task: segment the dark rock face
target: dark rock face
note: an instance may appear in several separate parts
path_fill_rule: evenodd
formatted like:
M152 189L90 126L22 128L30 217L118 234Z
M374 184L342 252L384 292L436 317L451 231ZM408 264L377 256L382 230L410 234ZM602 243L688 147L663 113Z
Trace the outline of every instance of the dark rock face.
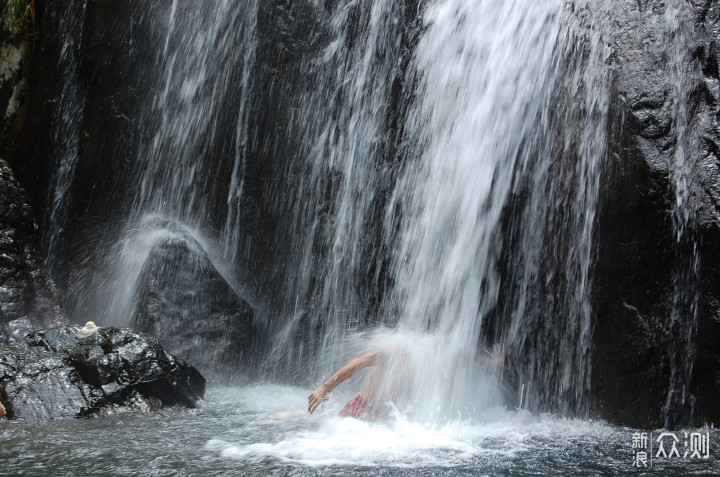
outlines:
M0 159L0 229L0 344L19 339L34 329L59 325L62 320L57 292L54 284L45 271L37 251L38 232L27 197L5 162Z
M149 411L172 405L194 407L204 395L205 379L195 368L165 352L155 339L124 328L99 328L97 332L85 338L78 338L75 328L61 327L32 333L18 344L0 348L0 399L7 409L9 419L40 420L90 416L130 410Z
M157 337L168 350L196 366L207 376L222 376L231 377L238 372L243 364L247 364L252 354L253 333L253 309L228 284L212 263L200 244L188 235L176 235L162 240L155 247L145 265L139 288L139 299L133 326Z
M718 118L720 114L718 60L720 8L716 2L685 2L676 12L670 2L613 1L618 20L610 38L616 55L614 63L617 72L611 109L609 168L605 179L597 229L598 256L595 277L595 313L593 391L600 415L612 421L633 426L662 426L699 425L720 420L720 401L716 400L720 379L720 289L718 284L720 232L720 168Z

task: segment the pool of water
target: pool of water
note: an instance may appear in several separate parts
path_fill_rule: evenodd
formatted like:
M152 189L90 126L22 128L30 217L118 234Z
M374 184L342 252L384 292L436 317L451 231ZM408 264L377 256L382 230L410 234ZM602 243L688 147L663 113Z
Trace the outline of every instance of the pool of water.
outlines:
M304 476L327 475L426 475L474 476L481 475L610 475L622 473L641 475L720 475L720 432L714 429L687 430L709 435L709 458L653 458L652 467L638 469L633 463L637 450L632 447L633 433L646 432L655 439L661 431L623 428L600 422L559 418L551 416L491 409L477 422L460 421L437 424L412 422L397 412L384 421L372 423L336 416L348 395L336 395L314 415L302 415L288 420L274 420L267 417L279 411L304 408L309 390L287 386L259 384L241 387L211 388L198 409L171 409L150 415L125 414L93 419L59 421L36 424L13 421L0 421L0 475L46 475L61 476L94 475L297 475ZM682 456L685 443L684 432L677 432L679 452Z

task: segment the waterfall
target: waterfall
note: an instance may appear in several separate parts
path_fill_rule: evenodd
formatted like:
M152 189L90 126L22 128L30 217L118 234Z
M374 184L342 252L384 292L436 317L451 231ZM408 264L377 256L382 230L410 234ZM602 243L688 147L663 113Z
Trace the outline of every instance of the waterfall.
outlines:
M136 122L143 139L122 180L128 184L119 236L101 237L96 246L95 257L88 257L89 267L81 271L76 281L83 290L77 307L82 317L103 323L129 326L133 318L143 266L157 244L165 240L189 238L192 250L200 245L215 267L233 288L243 292L235 264L241 227L239 206L243 179L243 165L247 155L248 102L252 69L255 62L257 5L251 1L238 5L231 1L190 3L174 1L165 11L164 24L159 18L156 27L163 26L166 30L161 50L150 52L151 59L139 56L136 68L147 80L146 104ZM234 136L226 137L227 131L234 131Z
M508 328L495 326L494 335L508 340L511 355L511 395L533 409L551 409L564 413L587 413L589 404L592 327L593 320L591 302L594 232L600 183L606 153L611 74L607 66L611 50L606 43L607 25L592 18L593 11L579 3L563 14L564 29L559 36L556 51L560 78L540 122L545 137L523 161L516 175L511 209L513 217L507 218L508 242L504 252L507 256L505 291L497 320Z
M409 166L394 199L401 204L403 240L395 260L398 305L402 317L400 327L433 334L436 340L431 360L423 365L416 400L423 402L425 415L455 414L491 397L492 389L479 389L471 370L484 327L490 325L499 330L491 340L507 344L514 375L521 375L518 385L533 388L535 399L569 404L555 407L564 412L573 411L589 390L589 355L591 322L589 273L592 261L592 240L599 176L604 152L609 80L603 68L604 54L598 35L583 39L578 19L558 2L446 2L432 4L424 16L427 29L418 47L417 59L422 81L408 127L417 149L417 162ZM512 248L507 281L498 268L504 248ZM519 231L514 243L505 236L504 223ZM514 306L496 312L500 295ZM504 326L485 322L492 312ZM508 216L508 210L519 212L518 217ZM573 57L589 58L583 63Z
M670 1L666 7L665 14L661 19L665 21L665 47L668 52L668 89L670 106L673 113L672 137L674 144L668 173L674 193L672 216L676 242L672 282L672 302L665 328L667 333L675 338L669 341L670 374L666 399L663 409L664 425L669 428L679 421L686 422L692 418L695 398L691 391L693 368L695 360L695 343L700 295L700 263L698 235L696 231L699 203L696 190L700 186L694 183L698 162L692 151L696 151L698 139L692 135L690 105L690 55L691 47L685 32L691 31L689 13L684 2Z
M301 140L298 191L288 199L293 215L285 317L276 328L268 366L281 375L325 376L351 354L379 347L401 347L414 363L413 412L427 419L470 414L498 402L497 387L472 365L475 356L496 341L507 345L519 386L531 390L534 406L569 412L584 408L590 380L591 291L592 240L599 180L605 149L609 75L604 65L608 57L598 28L588 28L587 10L556 2L447 1L430 2L422 8L411 60L403 69L401 10L383 1L358 11L356 2L343 2L331 12L328 41L311 66L317 86L301 95L293 117ZM403 124L394 132L387 110L394 100Z
M125 186L119 230L99 239L78 278L79 316L109 324L131 325L144 265L158 243L168 240L186 241L191 251L201 250L231 287L245 294L248 278L241 264L252 240L271 242L274 302L262 324L270 345L262 359L265 376L309 384L328 374L352 354L383 346L402 348L413 364L404 370L416 375L408 402L423 420L476 415L500 403L500 386L507 395L522 390L524 405L568 413L585 412L590 384L591 298L594 229L599 186L605 156L609 84L604 29L584 2L498 0L438 0L409 5L381 0L302 3L313 23L301 48L289 41L287 18L273 16L281 10L293 21L293 6L243 2L183 2L175 0L156 20L162 32L159 47L134 65L148 81L136 121L139 143L119 181ZM508 348L506 373L476 369L473 359L497 342ZM256 230L247 230L244 206L259 195L271 205ZM275 174L250 188L246 176L253 167ZM254 127L260 106L273 109L261 122L267 130ZM282 157L265 170L255 164L276 154ZM294 60L282 59L286 48L295 48L303 54ZM261 20L276 28L267 38L260 35Z
M24 71L34 89L8 128L6 155L42 216L44 258L72 322L168 329L182 343L187 330L196 346L206 318L219 315L215 355L225 366L218 374L256 370L266 381L311 387L355 355L385 348L412 387L399 407L426 423L460 418L482 419L503 405L584 417L616 411L617 422L660 415L666 428L701 418L714 374L714 316L719 288L714 283L717 234L717 22L714 2L577 0L428 0L166 1L131 10L120 3L77 0L38 5L38 62ZM650 387L640 413L619 407L628 395ZM496 344L507 352L501 368L478 365ZM157 325L149 309L177 324L185 319L197 329ZM252 363L224 359L232 354L253 353ZM236 344L227 329L245 319ZM45 106L49 120L30 124ZM201 360L204 344L189 355ZM36 144L29 140L48 125Z
M286 206L291 212L289 270L284 285L285 313L276 330L268 366L272 373L315 375L326 373L348 353L342 349L348 332L362 329L371 320L372 288L380 288L381 244L374 241L385 200L383 194L395 169L389 156L388 106L392 100L392 85L401 75L402 8L393 2L375 0L369 5L354 1L339 2L331 11L322 13L327 39L313 58L306 60L306 74L312 78L313 86L303 90L291 112L289 137L298 137L300 143L290 162L301 164L288 174L297 174L298 185L295 194L285 194ZM321 357L300 371L297 364L316 354Z
M471 389L478 384L468 377L477 351L482 322L495 305L502 286L496 269L502 244L500 221L512 184L517 161L534 152L535 142L544 135L537 123L548 106L556 77L554 52L559 33L556 3L543 2L530 6L523 2L485 2L475 3L448 1L429 5L424 20L427 28L416 50L420 84L407 128L415 146L409 165L395 193L402 224L401 243L394 262L401 327L435 337L431 361L425 363L417 392L428 418L440 412L456 414L461 400L484 394L484 389Z
M54 118L52 136L54 146L53 155L54 171L49 189L48 208L44 222L46 233L44 239L45 261L51 274L59 275L61 267L59 261L63 241L66 240L65 231L70 190L74 179L79 150L80 122L84 105L84 94L78 83L78 65L77 56L82 35L82 21L86 3L65 2L57 9L53 9L49 16L58 37L57 42L61 46L57 68L59 72L60 86L54 99L52 113Z

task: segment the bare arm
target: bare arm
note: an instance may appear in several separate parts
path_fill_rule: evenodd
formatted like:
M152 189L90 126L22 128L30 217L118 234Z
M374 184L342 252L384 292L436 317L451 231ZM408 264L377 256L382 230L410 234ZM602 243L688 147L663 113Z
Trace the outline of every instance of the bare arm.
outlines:
M382 354L382 349L372 353L353 359L341 368L311 394L308 398L309 405L308 409L309 413L313 413L322 401L327 399L327 395L340 384L356 374L359 370L376 364L380 355Z

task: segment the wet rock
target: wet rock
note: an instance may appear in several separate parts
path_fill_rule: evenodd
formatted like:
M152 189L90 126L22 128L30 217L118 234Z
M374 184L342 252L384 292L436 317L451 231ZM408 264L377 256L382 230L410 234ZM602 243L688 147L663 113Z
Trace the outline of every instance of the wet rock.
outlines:
M205 379L195 368L167 353L154 338L123 328L114 327L99 328L97 332L86 338L78 338L76 328L60 327L48 330L33 332L17 344L0 348L0 401L6 406L9 419L41 420L90 416L130 411L150 411L173 405L193 407L204 397Z
M252 355L254 314L251 306L238 295L218 271L198 242L187 234L180 233L166 237L157 244L146 262L139 287L139 302L133 324L138 329L157 337L168 350L191 363L209 377L222 376L227 377L238 373Z
M593 392L599 414L610 421L632 426L655 426L674 427L720 421L720 409L716 391L720 385L720 281L720 175L718 150L720 106L717 100L720 6L715 2L673 2L619 0L612 3L616 27L607 40L616 53L612 66L616 72L611 109L608 167L604 178L596 240L598 257L594 281L594 307L596 319L594 337Z
M62 321L57 290L44 268L37 252L38 232L28 200L23 190L15 179L10 169L4 161L0 160L0 344L20 339L34 328L45 328L59 325Z

